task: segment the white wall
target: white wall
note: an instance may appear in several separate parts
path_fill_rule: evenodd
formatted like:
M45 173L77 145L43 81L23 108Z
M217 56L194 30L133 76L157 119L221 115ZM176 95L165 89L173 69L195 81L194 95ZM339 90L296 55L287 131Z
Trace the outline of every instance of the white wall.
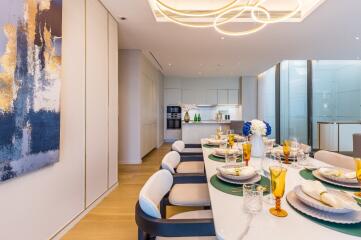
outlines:
M159 136L163 136L163 131L160 121L161 114L159 97L163 95L163 75L144 55L140 50L119 50L119 110L120 114L119 123L119 159L120 163L137 164L141 163L141 158L154 148L160 146Z
M245 121L249 121L257 118L258 96L258 85L257 76L243 76L242 79L242 114L243 118Z
M85 109L86 104L85 45L85 0L63 0L63 31L61 97L61 128L60 161L54 165L0 184L0 210L1 214L0 223L1 228L0 239L38 240L49 239L85 210L86 197L85 180L85 167L86 163L85 148L86 116ZM97 161L107 161L107 156Z

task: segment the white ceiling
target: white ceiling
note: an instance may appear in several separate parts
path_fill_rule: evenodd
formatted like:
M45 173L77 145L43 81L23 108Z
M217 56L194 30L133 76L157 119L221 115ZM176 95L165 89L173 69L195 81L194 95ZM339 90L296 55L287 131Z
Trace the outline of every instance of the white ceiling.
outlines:
M282 60L302 59L333 60L354 60L361 57L361 0L328 0L318 8L301 23L284 23L272 24L257 33L242 37L226 37L222 40L220 35L212 29L196 29L179 26L172 23L156 22L147 0L101 0L115 17L126 17L127 21L119 21L119 48L124 49L142 49L145 53L152 52L161 65L166 76L205 77L252 75L257 75ZM356 36L360 36L360 40L355 40Z

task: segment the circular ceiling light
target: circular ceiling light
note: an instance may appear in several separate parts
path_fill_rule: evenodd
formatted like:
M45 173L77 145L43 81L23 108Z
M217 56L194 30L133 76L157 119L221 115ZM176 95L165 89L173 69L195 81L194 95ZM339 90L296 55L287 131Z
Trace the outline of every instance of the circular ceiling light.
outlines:
M283 16L274 18L271 17L266 19L259 18L255 13L256 9L251 10L252 19L257 22L260 23L264 23L268 24L272 23L276 23L284 21L294 16L299 12L302 7L302 2L301 0L297 0L297 6L294 10L287 14ZM262 0L255 4L257 5L254 6L260 6L266 2L268 1L266 0Z
M214 27L216 31L222 34L232 36L242 36L251 34L257 32L261 30L268 25L266 24L268 23L260 23L260 26L253 28L249 30L241 31L235 32L237 31L230 31L222 29L219 25L218 21L225 15L231 12L236 11L237 11L243 14L246 11L251 11L256 10L262 13L266 16L267 19L270 19L270 13L265 8L258 6L254 6L248 5L242 4L244 5L237 5L225 11L217 16L214 21Z
M188 10L179 10L168 5L159 0L155 0L156 3L158 7L160 6L168 11L181 16L194 17L200 17L213 16L223 12L224 11L238 3L239 0L232 0L223 6L217 9L204 11L204 12L197 11L193 12Z

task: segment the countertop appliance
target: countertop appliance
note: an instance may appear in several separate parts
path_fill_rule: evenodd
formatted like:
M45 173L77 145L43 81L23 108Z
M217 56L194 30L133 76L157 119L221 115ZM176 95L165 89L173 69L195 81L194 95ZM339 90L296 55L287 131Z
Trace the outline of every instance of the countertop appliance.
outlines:
M182 119L181 112L181 107L179 106L167 106L167 129L181 129L181 121L182 123L181 117Z

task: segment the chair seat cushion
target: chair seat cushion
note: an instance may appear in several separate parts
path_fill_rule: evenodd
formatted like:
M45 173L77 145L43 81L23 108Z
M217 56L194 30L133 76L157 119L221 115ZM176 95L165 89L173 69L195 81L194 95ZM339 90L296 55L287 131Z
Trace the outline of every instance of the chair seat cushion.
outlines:
M182 162L178 164L177 169L176 168L177 173L204 173L204 162L200 161L190 161L188 162Z
M182 153L200 153L198 154L203 153L202 150L202 148L184 148L182 151Z
M177 214L169 218L172 219L211 219L213 218L211 210L198 210L196 211L189 211ZM216 240L216 237L206 236L204 237L157 237L156 240L202 240Z
M171 190L169 196L169 201L172 205L181 206L210 206L210 200L208 188L207 184L203 183L204 184L175 184Z

